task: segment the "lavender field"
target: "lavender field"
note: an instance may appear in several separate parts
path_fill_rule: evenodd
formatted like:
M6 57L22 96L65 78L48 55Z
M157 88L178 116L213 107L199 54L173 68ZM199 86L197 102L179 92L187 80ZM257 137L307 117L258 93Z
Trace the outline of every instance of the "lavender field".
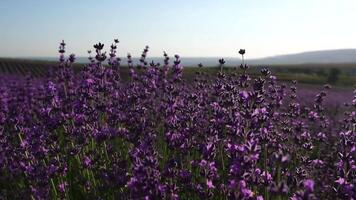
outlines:
M316 89L298 85L296 81L282 82L266 68L262 69L259 77L250 78L248 65L243 62L235 72L227 74L220 72L213 76L207 75L201 65L192 82L181 78L184 71L178 55L171 57L164 52L163 64L146 62L148 47L144 48L139 64L134 64L128 54L129 76L128 81L122 81L120 59L116 56L117 40L114 41L108 55L103 52L104 44L94 44L94 55L90 57L91 63L86 65L80 72L73 73L74 54L65 57L65 42L60 43L60 63L45 77L2 76L0 82L0 199L247 199L278 199L308 200L317 199L355 199L356 193L356 109L356 92L335 90L329 85ZM224 67L225 59L219 59L220 67ZM240 50L241 56L245 54L245 50ZM109 66L102 65L107 61Z

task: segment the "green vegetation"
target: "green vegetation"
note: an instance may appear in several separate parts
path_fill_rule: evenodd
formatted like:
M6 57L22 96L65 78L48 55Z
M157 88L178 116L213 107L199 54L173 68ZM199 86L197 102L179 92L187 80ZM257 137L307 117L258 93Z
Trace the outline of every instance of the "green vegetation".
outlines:
M284 81L297 80L301 83L312 84L322 84L329 83L333 85L350 87L356 84L356 64L305 64L301 65L273 65L269 67L274 75L278 76L278 79ZM57 62L46 61L28 60L22 59L0 58L0 74L21 75L25 75L29 73L36 77L45 76L47 71L52 67L57 65ZM214 75L219 72L220 68L218 67L205 67L201 68L195 67L185 67L184 73L184 77L188 79L193 79L196 72L201 71L209 75ZM251 75L258 75L263 66L251 66L250 71ZM239 68L231 67L225 67L223 70L227 73L240 73ZM75 71L78 71L84 65L79 63L74 65ZM128 76L128 67L122 67L123 74Z

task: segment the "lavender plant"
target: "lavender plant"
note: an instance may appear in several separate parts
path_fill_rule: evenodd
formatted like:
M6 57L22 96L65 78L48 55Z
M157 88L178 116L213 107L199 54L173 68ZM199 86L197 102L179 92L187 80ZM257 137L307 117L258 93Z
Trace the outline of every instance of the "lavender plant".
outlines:
M306 104L304 96L298 93L297 84L294 80L289 86L277 80L268 68L263 68L259 77L250 78L244 58L245 50L241 49L242 62L239 71L233 74L225 74L223 69L224 59L219 60L220 71L216 77L207 76L200 68L193 82L188 82L183 78L184 70L179 56L175 54L172 65L168 54L164 52L163 65L146 61L150 47L145 47L136 67L131 55L127 54L130 81L121 80L121 59L116 55L119 41L115 39L109 50L108 57L104 49L104 44L94 44L95 56L88 50L90 63L84 66L80 72L74 73L72 65L76 60L73 53L66 58L64 40L60 44L59 51L60 55L58 67L45 78L21 77L13 78L5 77L0 82L0 199L244 199L248 200L277 199L355 199L356 169L356 92L346 105L343 118L336 118L329 111L325 103L330 86L326 87Z

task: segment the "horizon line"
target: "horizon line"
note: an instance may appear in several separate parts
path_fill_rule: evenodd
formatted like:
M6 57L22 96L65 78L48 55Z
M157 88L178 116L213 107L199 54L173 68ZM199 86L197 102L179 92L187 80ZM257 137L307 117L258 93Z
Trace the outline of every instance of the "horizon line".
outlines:
M245 56L245 60L254 60L271 58L281 56L296 55L305 53L322 52L335 51L352 50L356 50L356 48L338 48L334 49L322 49L305 51L301 51L292 53L276 54L268 56L258 57L246 58L246 54ZM57 56L0 56L0 58L20 59L40 58L55 58L59 57L59 55ZM181 58L227 58L231 59L232 58L237 59L241 59L241 58L237 52L237 56L186 56L180 55ZM145 58L159 58L163 57L163 55L161 56L148 56ZM80 55L76 55L77 58L88 58L88 56ZM118 56L116 57L126 58L127 53L125 56ZM133 58L140 58L140 56L133 56ZM175 54L171 54L173 55L169 57L173 58ZM68 56L70 55L69 53Z

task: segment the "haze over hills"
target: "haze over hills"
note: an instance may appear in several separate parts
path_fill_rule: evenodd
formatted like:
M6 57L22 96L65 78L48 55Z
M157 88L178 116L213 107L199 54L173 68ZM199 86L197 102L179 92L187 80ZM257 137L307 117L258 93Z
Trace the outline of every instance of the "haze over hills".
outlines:
M312 51L293 54L281 55L267 57L259 59L254 59L248 61L254 64L272 64L270 65L279 64L323 64L346 63L356 63L356 49L339 49L337 50L330 50Z
M310 64L325 64L348 63L356 63L356 49L340 49L336 50L329 50L313 51L291 54L272 56L263 58L253 59L247 59L246 62L250 65L287 65ZM181 61L184 66L196 66L201 63L205 66L217 66L219 57L182 57ZM237 57L228 57L224 58L227 66L235 66L240 64L241 62L238 54ZM26 59L35 60L56 61L59 59L55 57L28 57ZM148 56L146 61L151 62L151 61L163 63L163 57L150 57ZM78 57L76 61L78 63L89 63L88 58L84 57ZM127 61L126 57L122 57L122 64L126 65ZM134 63L138 63L139 58L133 58ZM174 60L171 56L171 62ZM248 50L247 53L248 56Z

